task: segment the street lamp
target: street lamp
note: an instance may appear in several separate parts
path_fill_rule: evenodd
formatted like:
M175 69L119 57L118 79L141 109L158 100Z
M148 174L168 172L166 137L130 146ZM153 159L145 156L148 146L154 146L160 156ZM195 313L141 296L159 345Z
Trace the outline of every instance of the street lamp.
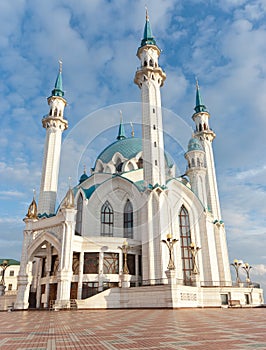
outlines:
M236 272L236 284L242 283L241 282L239 275L239 268L243 265L243 261L242 260L234 259L234 262L230 264L230 265L234 267Z
M2 295L3 295L5 291L4 292L5 288L5 279L4 281L5 272L7 268L9 265L9 261L7 260L3 260L1 264L0 265L0 266L2 269L1 279L0 284L2 291Z
M200 247L196 247L195 243L193 242L192 241L188 248L191 253L192 257L192 263L193 269L192 273L195 275L196 275L200 272L199 271L196 261L196 256L198 252L201 248Z
M129 274L129 271L127 263L127 257L128 251L130 248L127 241L125 241L121 247L119 247L122 251L124 258L123 270L123 274Z
M245 271L247 276L246 278L246 282L249 283L251 283L250 276L250 270L252 267L252 266L248 264L250 263L245 262L247 263L244 263L242 267Z
M173 239L171 234L168 234L166 240L162 240L163 244L164 242L168 248L169 252L169 258L168 267L167 265L168 270L175 270L175 266L173 256L173 248L174 244L178 241L177 239Z

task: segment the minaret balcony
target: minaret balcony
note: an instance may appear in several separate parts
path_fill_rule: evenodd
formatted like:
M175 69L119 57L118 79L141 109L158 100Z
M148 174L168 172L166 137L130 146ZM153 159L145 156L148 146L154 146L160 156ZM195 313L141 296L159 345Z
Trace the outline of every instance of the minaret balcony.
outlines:
M68 121L63 118L63 116L58 117L60 116L55 117L53 116L47 115L43 117L42 122L43 127L46 128L54 127L57 128L64 130L66 130L68 127Z
M144 79L146 75L146 78L156 81L158 81L159 85L159 86L163 86L164 82L165 78L166 80L166 75L164 71L163 71L161 67L153 67L147 66L143 66L138 68L135 74L134 82L138 85L142 85L139 83L143 83L145 79Z
M195 132L194 132L197 137L201 137L205 139L206 138L212 140L216 137L216 135L214 131L210 129L206 129L208 130L196 131L195 129Z

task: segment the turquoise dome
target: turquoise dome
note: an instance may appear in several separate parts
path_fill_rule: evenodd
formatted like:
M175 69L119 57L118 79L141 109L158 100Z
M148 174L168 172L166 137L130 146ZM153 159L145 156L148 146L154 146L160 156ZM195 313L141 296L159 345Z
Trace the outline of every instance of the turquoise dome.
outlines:
M112 158L115 153L118 152L122 155L127 159L130 159L134 157L140 152L142 151L142 140L143 139L131 137L133 138L127 138L116 141L104 149L100 154L96 160L100 159L103 163L108 163Z
M189 140L188 147L188 151L192 151L197 150L203 151L204 150L202 145L199 139L193 137Z
M80 177L79 181L79 185L80 184L86 180L88 179L88 177L85 171Z
M140 152L142 152L142 140L141 138L131 137L132 138L127 138L118 140L113 143L105 148L100 154L97 158L95 164L96 166L97 160L101 160L104 164L110 162L114 154L118 152L125 158L127 159L131 159L135 157ZM165 153L165 157L166 163L168 167L172 167L174 163L172 157L171 159L170 155Z

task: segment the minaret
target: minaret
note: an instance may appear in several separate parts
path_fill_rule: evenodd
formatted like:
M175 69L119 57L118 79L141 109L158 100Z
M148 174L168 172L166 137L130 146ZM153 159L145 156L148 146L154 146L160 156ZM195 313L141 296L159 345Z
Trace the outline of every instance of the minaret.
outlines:
M198 81L196 83L196 101L195 112L192 117L196 125L196 129L194 135L201 141L203 148L205 152L205 164L207 171L206 182L207 200L207 204L208 208L212 213L215 220L221 220L221 215L219 198L218 193L216 176L214 159L213 155L212 142L216 136L214 132L209 128L209 121L210 115L202 101L199 88Z
M143 38L137 52L137 55L140 60L141 65L136 72L134 82L138 85L141 90L142 108L142 131L143 153L143 157L144 179L147 184L156 185L165 185L165 169L164 146L162 120L161 101L160 88L163 84L166 76L161 67L159 67L158 61L161 51L158 47L152 33L147 10L146 11L146 20Z
M68 127L68 123L66 119L64 119L64 109L67 103L63 97L64 93L62 85L62 62L59 60L59 71L52 94L47 100L50 108L49 114L42 119L42 124L46 131L46 139L45 143L41 182L38 209L38 214L54 214L55 210L56 199L58 180L60 157L61 150L62 132Z

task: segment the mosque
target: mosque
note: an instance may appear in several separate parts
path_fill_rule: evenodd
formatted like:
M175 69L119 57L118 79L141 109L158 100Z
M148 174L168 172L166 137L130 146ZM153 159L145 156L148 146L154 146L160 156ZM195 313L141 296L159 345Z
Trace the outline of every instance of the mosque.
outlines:
M160 66L159 59L161 52L152 33L149 18L147 14L143 37L137 52L140 65L135 74L134 83L140 88L142 111L142 138L126 136L122 119L119 126L116 140L100 152L89 175L84 171L77 185L69 189L60 204L56 207L62 138L62 134L69 126L63 114L67 103L63 90L61 65L52 94L48 99L49 113L41 120L46 133L41 181L38 205L34 198L24 219L25 227L15 309L42 308L62 309L67 308L154 308L258 306L263 304L263 290L247 278L245 282L232 282L224 222L221 215L212 144L216 136L210 125L210 114L203 103L198 84L196 88L196 103L192 117L194 124L194 132L184 156L187 162L183 177L176 177L174 162L165 151L164 144L163 120L160 90L166 78L166 74ZM235 262L236 271L241 266Z

